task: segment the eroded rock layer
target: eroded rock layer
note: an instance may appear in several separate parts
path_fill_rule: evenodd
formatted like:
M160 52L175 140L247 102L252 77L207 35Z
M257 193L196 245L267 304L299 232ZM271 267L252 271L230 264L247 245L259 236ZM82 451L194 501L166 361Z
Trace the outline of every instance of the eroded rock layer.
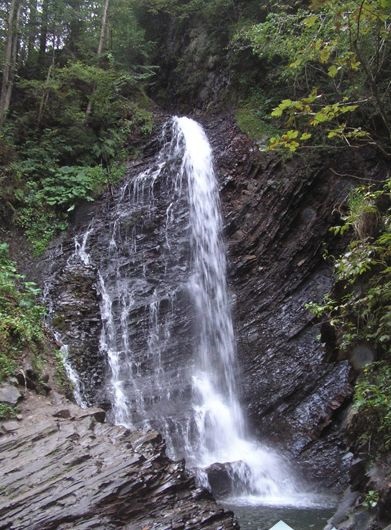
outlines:
M338 211L355 181L349 175L361 174L374 179L382 172L374 152L364 152L355 157L309 157L305 160L298 157L284 161L274 155L262 153L246 136L240 133L229 118L217 117L206 124L216 158L221 184L230 268L230 283L234 298L234 316L238 341L238 356L242 372L240 376L243 399L254 427L260 436L289 449L293 457L310 476L318 479L327 487L342 487L346 481L351 455L347 454L339 425L344 408L351 394L351 369L347 361L328 363L318 335L319 330L305 304L311 301L320 301L332 284L331 271L323 255L325 250L332 251L335 244L328 228L338 222Z
M196 487L194 479L184 468L184 462L172 462L165 456L165 446L160 435L154 431L144 434L104 423L104 412L99 409L82 410L70 404L54 407L43 399L31 398L30 411L22 421L9 421L0 426L0 453L1 479L0 528L9 530L88 529L168 530L193 529L226 530L238 528L231 513L219 508L207 492Z

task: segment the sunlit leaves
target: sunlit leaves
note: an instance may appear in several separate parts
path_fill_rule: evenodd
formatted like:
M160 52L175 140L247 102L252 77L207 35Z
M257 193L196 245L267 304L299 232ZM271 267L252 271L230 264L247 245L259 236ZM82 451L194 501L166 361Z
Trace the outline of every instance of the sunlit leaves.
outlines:
M331 78L335 78L339 70L339 68L334 64L329 67L327 72L328 74Z
M358 107L358 105L346 105L338 103L335 103L331 105L326 105L321 108L310 120L310 125L316 126L322 123L329 122L342 115L347 113L354 112Z
M301 143L306 141L310 139L312 135L307 132L301 133L297 130L288 130L286 133L270 138L269 145L269 150L280 149L286 149L292 153L296 151L300 147Z
M274 83L277 76L286 88L287 97L274 109L271 115L282 129L310 132L314 142L353 145L367 141L375 144L374 137L379 135L378 130L367 132L364 128L373 129L374 124L381 120L386 133L391 137L391 103L388 96L391 79L391 71L387 58L391 53L391 11L388 7L389 0L368 0L358 3L353 0L342 3L336 0L326 0L309 9L299 9L295 12L287 10L269 14L265 21L240 32L236 37L236 44L249 43L254 53L273 65L271 76ZM292 142L283 134L272 139L269 144L270 149L287 148L291 153L301 147L299 138ZM316 99L311 98L307 101L304 95L315 91ZM381 148L387 152L390 148L389 143ZM379 144L385 141L381 138Z

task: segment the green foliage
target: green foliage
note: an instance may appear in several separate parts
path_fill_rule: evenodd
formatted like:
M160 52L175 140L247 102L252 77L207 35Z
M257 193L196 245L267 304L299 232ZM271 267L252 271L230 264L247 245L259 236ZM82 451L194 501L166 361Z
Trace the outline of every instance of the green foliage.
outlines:
M9 405L4 404L0 404L0 420L7 420L16 417L16 412L15 408Z
M260 142L265 143L266 141L271 135L276 133L275 127L271 124L270 109L273 103L271 99L266 99L263 95L255 93L250 97L241 102L239 106L236 110L235 117L240 129L244 132L251 138Z
M46 364L53 359L55 364L55 380L58 386L62 388L64 392L71 394L71 386L66 374L61 353L57 350L53 353L49 347L43 325L44 307L39 304L37 300L40 291L34 282L29 282L17 272L15 264L8 256L8 245L0 242L0 382L16 373L23 359L28 358L35 373L38 377L37 386L39 392L41 377L44 372ZM13 407L0 406L0 419L11 417L14 412Z
M336 2L325 2L320 10L300 9L293 13L288 11L290 6L281 6L281 11L269 13L264 22L243 30L236 37L237 42L248 40L256 54L273 62L277 56L280 60L275 74L282 80L295 82L298 87L302 83L307 83L307 79L299 79L299 76L311 75L316 64L325 65L320 72L335 77L336 71L328 72L331 65L337 68L347 67L353 70L357 69L359 65L348 51L349 45L349 36L346 25L350 22L345 21L345 31L341 31L341 26L345 13ZM352 1L348 7L356 6Z
M44 178L40 184L40 188L35 193L34 200L41 204L45 205L67 207L67 211L74 209L76 200L83 199L89 201L93 201L93 193L103 186L106 182L107 178L102 166L89 167L81 166L61 166L63 167L51 169L51 175Z
M337 0L328 0L307 9L299 9L294 12L287 6L268 14L264 22L243 29L235 36L234 45L238 51L249 45L254 53L266 62L269 85L274 86L284 85L286 94L292 96L285 99L273 110L272 115L287 131L270 139L269 149L280 149L292 152L310 145L321 146L325 144L356 146L365 143L375 143L382 151L390 152L391 127L391 103L388 87L391 80L391 66L389 59L391 48L391 11L383 0L368 0L358 3L353 0L342 3ZM374 128L374 122L383 124Z
M326 317L337 332L338 346L341 351L348 351L357 342L373 344L381 357L391 350L391 223L389 204L390 180L383 189L375 192L362 187L354 190L349 198L347 213L342 218L343 224L331 230L337 234L343 234L352 229L354 238L349 245L347 251L334 261L335 278L338 285L338 296L327 295L322 304L311 303L306 306L317 318ZM383 202L388 205L381 211L377 205Z
M358 446L363 445L368 447L370 454L382 453L391 449L391 366L390 361L375 362L364 368L363 372L358 379L355 388L354 403L353 410L355 414L353 415L349 429L349 433L351 437L355 438ZM376 498L370 498L374 502Z
M8 353L0 353L0 381L1 381L10 376L15 372L17 368L17 364L15 360L14 359L10 357ZM1 335L2 331L0 328L0 333Z
M93 200L104 186L117 180L123 169L121 162L126 156L124 146L130 137L150 135L153 124L152 113L143 106L150 103L140 92L140 83L151 76L150 72L136 74L84 64L77 61L62 68L53 68L49 81L31 80L21 80L19 85L31 107L28 111L20 113L14 124L12 135L18 147L18 159L9 166L13 178L23 183L18 196L23 205L18 214L17 223L23 227L36 252L41 253L58 230L66 228L66 211L72 211L79 200ZM89 100L91 107L91 114L85 115ZM40 126L36 131L37 119ZM45 101L44 110L40 104Z
M48 158L52 159L60 165L94 165L102 162L106 167L121 156L121 149L131 131L132 122L138 127L143 121L150 122L151 116L143 107L143 103L148 100L143 99L142 84L152 76L152 72L129 73L112 68L106 69L93 65L89 65L76 61L65 67L52 69L50 80L21 80L19 86L24 95L23 103L14 126L14 134L16 142L27 133L31 135L29 139L23 138L20 153L23 159L37 161L33 147L45 152L44 162L49 162ZM25 111L25 103L29 102L29 110Z
M37 205L35 206L26 206L18 210L16 220L16 224L22 228L26 236L32 247L34 253L37 257L44 252L57 233L66 229L68 225L65 216L58 212Z
M333 233L342 235L352 228L356 236L360 239L364 239L368 235L368 230L370 231L377 227L380 222L380 214L375 202L384 195L388 191L386 186L384 190L372 191L364 187L356 187L351 193L348 199L348 207L347 214L341 217L343 224L330 229ZM380 242L384 242L384 238L388 234L383 234Z
M8 257L8 245L0 242L0 381L13 374L16 369L21 356L25 350L36 354L44 338L42 323L42 317L45 309L37 303L37 297L39 290L33 282L26 282L23 276L17 273L15 265Z
M342 224L331 229L337 235L351 233L352 239L345 253L334 260L335 288L320 304L313 303L307 304L307 308L318 318L325 320L334 328L336 336L336 349L347 358L356 344L368 345L375 352L377 361L365 366L356 383L353 405L353 411L348 428L348 435L356 450L365 450L375 458L391 449L391 252L390 179L381 189L376 191L363 187L355 188L347 201L347 211L342 217ZM368 509L375 507L378 500L378 493L370 490L362 503Z
M67 227L67 215L80 200L92 201L105 185L117 181L124 168L120 161L125 157L123 148L130 134L148 134L152 127L151 113L134 103L123 98L121 90L127 90L134 81L133 77L106 71L96 67L86 67L80 63L75 63L71 66L53 72L53 80L57 76L57 84L53 82L52 91L42 118L41 128L37 132L30 121L37 118L31 110L17 118L9 136L17 146L18 158L8 165L8 179L18 184L14 189L14 196L8 200L18 204L17 222L24 230L36 253L41 254L57 232ZM88 105L82 90L86 86L95 87L92 99L92 112L87 123L83 105ZM30 82L21 82L28 95L30 89L40 83ZM42 93L34 100L30 93L33 109L38 103ZM18 145L22 132L28 138Z
M114 30L112 48L110 52L112 55L112 61L121 68L133 70L137 64L139 70L152 72L148 63L145 70L139 66L147 61L153 48L153 43L146 40L145 33L145 29L140 25L139 20L138 13L140 9L139 1L125 0L117 0L112 3L110 15L111 25Z
M84 1L69 3L59 2L39 3L31 10L23 5L20 19L17 73L14 84L14 92L9 120L0 132L0 178L5 184L0 192L0 199L6 206L4 215L15 211L14 219L24 229L36 253L41 253L55 234L66 227L67 215L80 200L93 200L107 185L117 181L124 170L123 163L129 154L128 144L150 134L153 124L150 102L144 91L157 69L148 63L148 56L153 44L147 41L138 19L140 6L137 0L117 0L109 3L108 20L102 21L103 0L91 4ZM0 31L0 53L7 34L7 27L4 32ZM35 22L29 19L35 15Z
M363 505L369 510L370 510L376 507L378 503L380 497L379 492L378 492L374 490L369 490L366 495L363 501Z
M143 0L143 7L153 14L166 13L181 19L187 19L190 17L197 15L206 21L209 22L216 17L220 17L227 13L232 12L232 0L209 0L207 3L203 0L188 0L184 1L172 0Z

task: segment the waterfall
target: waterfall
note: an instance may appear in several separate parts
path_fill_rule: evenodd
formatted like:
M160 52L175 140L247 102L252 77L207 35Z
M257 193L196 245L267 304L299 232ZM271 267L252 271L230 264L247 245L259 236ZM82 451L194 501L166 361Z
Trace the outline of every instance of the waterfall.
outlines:
M188 284L188 289L195 309L194 322L196 328L194 344L194 354L196 361L196 370L192 377L193 401L194 417L196 426L195 445L191 459L205 466L217 461L225 461L229 455L227 442L234 434L243 435L244 427L242 412L237 399L237 391L235 383L235 342L226 279L226 260L221 238L222 225L216 177L214 173L211 148L204 132L200 125L188 118L180 118L175 121L176 130L183 153L180 171L181 179L186 179L189 199L190 223L191 272Z
M155 428L164 435L169 455L174 458L185 457L189 467L195 468L201 483L208 485L208 467L216 463L221 463L232 483L231 495L241 502L305 505L312 504L308 495L301 496L288 464L274 451L251 438L238 397L236 347L226 275L226 260L222 234L222 222L217 180L214 170L211 146L203 129L197 122L185 117L175 117L162 128L160 153L150 166L123 184L100 239L92 222L86 232L75 239L75 258L87 267L96 266L102 325L99 350L108 363L107 393L111 403L112 422L131 428ZM105 243L92 244L91 239Z

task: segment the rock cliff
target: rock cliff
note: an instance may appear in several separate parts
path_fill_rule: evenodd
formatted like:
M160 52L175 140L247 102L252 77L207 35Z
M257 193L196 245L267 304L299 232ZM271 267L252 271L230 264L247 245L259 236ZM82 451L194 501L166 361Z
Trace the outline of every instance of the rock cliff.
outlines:
M312 477L316 477L328 487L343 485L349 461L338 427L338 412L352 393L349 381L351 369L347 363L328 363L317 336L319 332L304 305L312 300L320 300L331 286L331 273L322 256L328 237L328 229L335 220L335 209L345 198L351 185L349 181L335 175L325 163L316 158L306 163L299 159L284 162L270 155L263 154L227 120L223 119L212 124L209 129L215 149L222 186L222 194L226 223L226 239L229 247L231 288L235 298L235 318L238 341L238 352L242 373L242 397L254 427L260 435L284 447L289 447L291 454Z

